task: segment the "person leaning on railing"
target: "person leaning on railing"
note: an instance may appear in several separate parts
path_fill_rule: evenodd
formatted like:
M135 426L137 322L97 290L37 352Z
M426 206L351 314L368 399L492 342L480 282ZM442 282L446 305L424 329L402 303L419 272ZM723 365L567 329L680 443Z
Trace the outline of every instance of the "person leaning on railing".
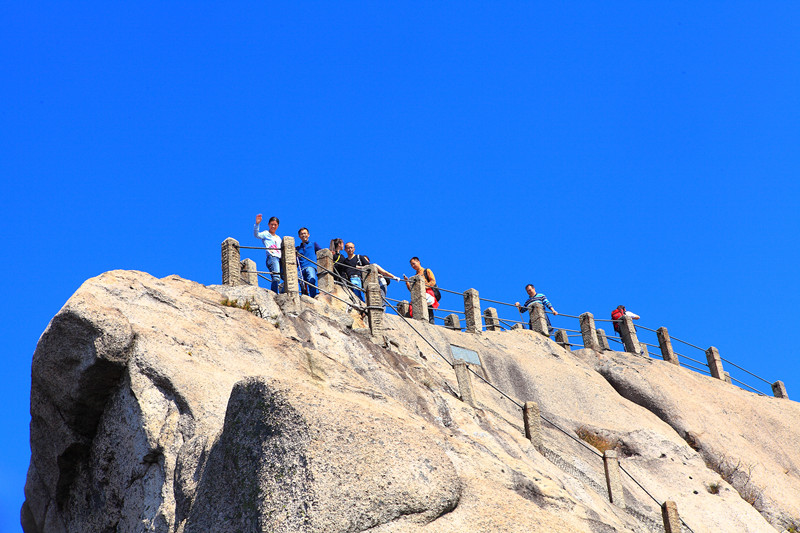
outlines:
M434 318L433 310L439 307L439 301L441 295L436 285L436 279L433 273L430 269L423 268L419 258L415 256L411 258L409 262L411 266L415 271L417 275L422 275L425 280L426 292L426 302L428 306L429 316L429 321L431 324L435 323ZM404 280L409 291L411 291L411 285L408 277L404 275ZM413 309L410 307L412 314Z
M529 297L522 307L519 302L514 302L520 313L528 311L532 313L534 304L538 303L547 308L555 315L559 315L545 295L541 293L537 293L533 284L527 284L525 289ZM545 313L545 317L548 327L548 335L551 334L553 330L549 316Z

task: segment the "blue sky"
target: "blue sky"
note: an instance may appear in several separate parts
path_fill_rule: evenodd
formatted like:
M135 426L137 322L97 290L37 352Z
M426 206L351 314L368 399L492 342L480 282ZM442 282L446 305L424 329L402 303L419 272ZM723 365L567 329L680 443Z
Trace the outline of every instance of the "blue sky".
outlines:
M0 306L5 384L0 391L0 531L16 531L30 449L28 444L30 361L38 339L52 317L85 279L112 269L137 269L162 277L173 273L205 284L220 283L220 242L230 236L251 247L254 214L281 217L279 235L293 235L304 225L321 245L340 236L395 274L412 274L407 258L416 255L435 272L442 287L461 291L474 286L484 297L511 302L524 299L524 285L532 281L563 314L590 312L603 319L621 302L642 316L641 326L667 326L672 335L703 347L717 345L723 357L770 381L783 379L791 397L800 398L800 374L795 356L800 218L800 9L790 2L589 2L540 2L334 3L210 3L9 2L0 7L0 173L4 178L2 273L7 304ZM769 387L745 374L737 377L767 393ZM401 284L391 284L389 297L408 297ZM458 297L446 294L441 306L458 309ZM675 346L684 354L703 360L702 352ZM557 326L577 329L575 321L556 318ZM263 253L247 254L263 265Z

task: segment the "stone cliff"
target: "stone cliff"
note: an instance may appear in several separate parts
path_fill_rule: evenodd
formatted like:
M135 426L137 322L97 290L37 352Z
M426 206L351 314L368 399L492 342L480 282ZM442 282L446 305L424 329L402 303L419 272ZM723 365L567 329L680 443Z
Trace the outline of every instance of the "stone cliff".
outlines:
M258 287L205 286L173 276L161 280L140 272L114 271L86 281L54 317L39 342L33 358L31 401L31 458L21 516L24 532L420 532L615 532L664 531L659 503L674 500L685 524L695 532L770 532L795 529L800 521L800 403L755 395L725 383L664 362L619 352L568 351L538 333L525 330L464 333L415 321L412 327L397 315L384 317L385 333L374 337L359 316L334 299L278 296ZM497 389L473 377L476 408L462 402L450 359L449 343L479 352L482 364L471 368ZM587 443L615 448L623 468L624 501L609 503L602 455ZM519 402L536 401L543 417L539 449L525 437ZM227 298L252 302L258 313L220 303Z

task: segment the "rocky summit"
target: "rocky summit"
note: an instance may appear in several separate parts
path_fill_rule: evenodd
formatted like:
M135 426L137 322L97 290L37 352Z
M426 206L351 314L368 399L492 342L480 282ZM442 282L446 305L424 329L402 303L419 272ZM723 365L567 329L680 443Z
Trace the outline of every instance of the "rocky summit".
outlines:
M721 381L663 361L613 351L569 350L530 330L462 332L390 315L384 317L383 330L373 335L359 314L337 299L279 296L256 286L206 286L174 276L158 279L142 272L112 271L86 281L52 320L38 342L32 365L30 462L21 517L24 532L426 532L665 532L662 503L675 502L683 531L719 533L796 531L800 523L800 406L792 400L758 396ZM467 402L454 372L451 344L477 352L480 364L469 364L474 402ZM526 438L522 405L534 401L540 412L540 440ZM605 464L613 474L618 459L620 492L610 501Z

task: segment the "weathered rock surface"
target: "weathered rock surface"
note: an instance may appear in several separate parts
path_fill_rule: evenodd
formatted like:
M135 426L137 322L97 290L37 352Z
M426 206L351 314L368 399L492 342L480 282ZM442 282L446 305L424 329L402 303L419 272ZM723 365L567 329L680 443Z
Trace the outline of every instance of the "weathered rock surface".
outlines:
M398 532L515 531L566 532L662 531L659 505L624 474L625 509L608 502L601 456L574 436L579 429L616 443L622 465L657 501L676 500L682 519L696 532L771 532L800 522L800 403L753 395L730 385L663 362L615 352L567 351L536 333L522 330L468 334L416 322L414 326L440 354L398 317L386 316L386 334L372 338L360 317L336 300L289 299L255 287L207 287L173 276L159 280L141 272L113 271L87 281L55 316L41 338L33 358L31 402L31 459L22 514L23 530L31 532L148 531L188 533L213 531ZM544 417L542 454L523 435L520 407L473 376L478 409L460 402L447 344L477 350L483 365L473 369L516 402L537 401ZM258 314L220 304L223 298L252 301ZM733 487L719 476L728 467Z

